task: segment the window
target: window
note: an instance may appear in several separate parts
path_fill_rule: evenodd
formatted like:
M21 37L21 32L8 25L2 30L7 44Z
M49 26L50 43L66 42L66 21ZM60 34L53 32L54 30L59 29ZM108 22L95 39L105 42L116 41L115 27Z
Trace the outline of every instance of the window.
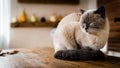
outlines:
M7 48L9 47L9 41L10 27L10 0L0 0L0 49Z

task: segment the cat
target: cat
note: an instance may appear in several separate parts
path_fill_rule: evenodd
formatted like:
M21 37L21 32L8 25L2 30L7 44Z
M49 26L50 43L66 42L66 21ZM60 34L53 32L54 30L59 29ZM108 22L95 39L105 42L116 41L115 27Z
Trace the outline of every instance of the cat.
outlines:
M105 55L100 51L101 48L105 46L105 44L108 40L109 32L109 22L107 22L107 19L105 13L105 8L102 4L99 8L95 9L86 10L86 11L81 9L80 11L82 11L77 13L72 13L64 17L58 25L53 38L53 42L55 51L54 57L58 59L67 60L98 60L105 59Z

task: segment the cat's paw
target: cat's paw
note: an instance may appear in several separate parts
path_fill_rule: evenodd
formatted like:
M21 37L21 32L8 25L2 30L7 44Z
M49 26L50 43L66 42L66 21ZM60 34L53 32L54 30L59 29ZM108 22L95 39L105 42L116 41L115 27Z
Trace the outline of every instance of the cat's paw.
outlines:
M62 56L63 50L59 50L61 51L57 51L54 55L54 57L58 59L62 59Z
M105 60L106 59L106 55L101 51L99 51L101 50L97 51L95 57L96 55L96 60Z
M55 58L65 60L72 60L70 61L75 60L79 60L79 58L77 50L59 50L61 51L57 51L54 56Z

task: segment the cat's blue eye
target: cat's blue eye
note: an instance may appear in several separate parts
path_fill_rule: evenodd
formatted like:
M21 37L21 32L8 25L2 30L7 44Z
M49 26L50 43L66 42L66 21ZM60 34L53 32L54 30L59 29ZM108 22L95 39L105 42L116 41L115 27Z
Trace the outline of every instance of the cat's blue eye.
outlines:
M95 26L95 23L91 23L90 26Z
M90 26L92 28L99 28L99 24L94 22L95 23L91 23Z
M89 25L91 26L98 26L99 23L94 22Z

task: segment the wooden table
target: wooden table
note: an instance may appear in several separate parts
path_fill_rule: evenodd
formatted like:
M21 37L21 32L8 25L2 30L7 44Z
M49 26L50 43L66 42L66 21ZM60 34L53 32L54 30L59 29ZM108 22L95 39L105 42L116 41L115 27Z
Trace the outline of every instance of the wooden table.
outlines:
M12 68L120 68L120 58L108 56L105 61L91 61L93 60L89 61L91 60L87 61L69 61L56 59L53 57L54 51L54 49L52 48L34 48L30 49L15 49L19 51L17 54L3 56L0 56L0 68L9 68L7 67ZM5 65L4 66L4 67L1 66Z

